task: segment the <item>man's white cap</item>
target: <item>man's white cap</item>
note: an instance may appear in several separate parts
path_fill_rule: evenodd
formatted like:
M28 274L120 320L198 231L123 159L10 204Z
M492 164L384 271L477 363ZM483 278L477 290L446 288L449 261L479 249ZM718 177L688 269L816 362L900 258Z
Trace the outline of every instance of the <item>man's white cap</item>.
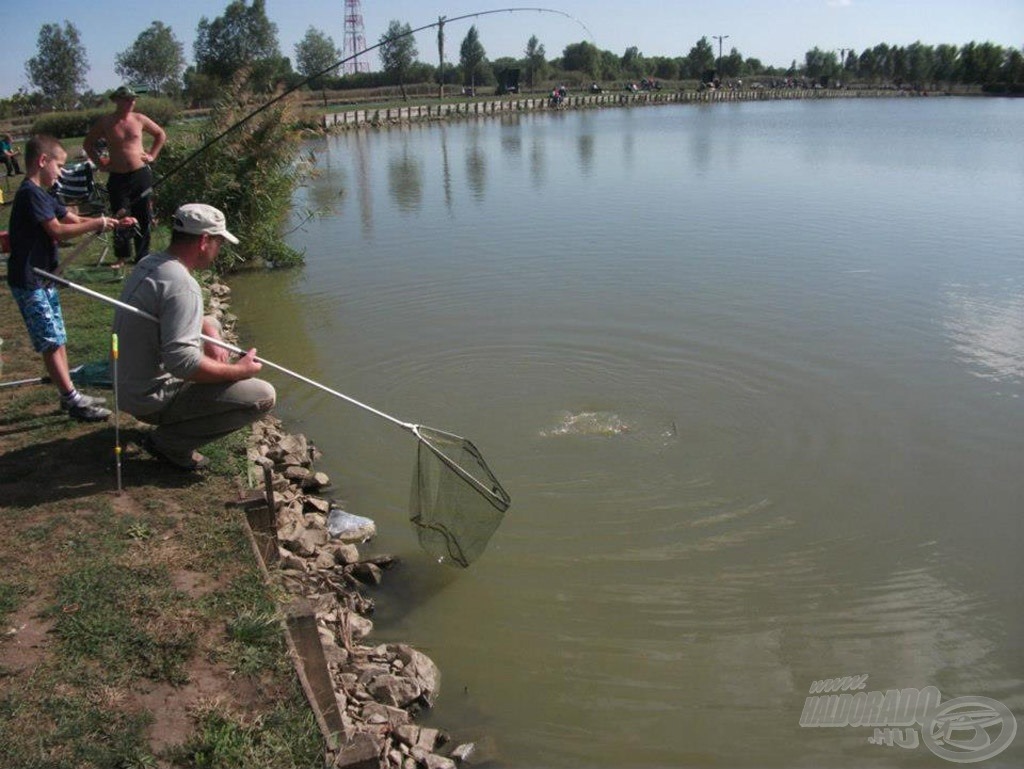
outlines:
M173 230L196 235L205 234L224 237L230 243L238 245L239 240L227 230L225 216L220 210L210 205L197 203L183 205L178 208L173 217Z

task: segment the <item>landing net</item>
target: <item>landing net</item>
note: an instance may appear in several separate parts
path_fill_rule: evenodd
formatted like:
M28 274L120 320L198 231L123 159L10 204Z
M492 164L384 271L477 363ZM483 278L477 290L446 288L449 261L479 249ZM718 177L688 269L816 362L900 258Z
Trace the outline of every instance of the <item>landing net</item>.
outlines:
M443 563L467 567L484 552L489 540L502 521L512 499L491 471L476 446L466 439L434 428L415 426L414 433L418 437L417 463L413 478L410 505L410 520L416 529L422 549Z

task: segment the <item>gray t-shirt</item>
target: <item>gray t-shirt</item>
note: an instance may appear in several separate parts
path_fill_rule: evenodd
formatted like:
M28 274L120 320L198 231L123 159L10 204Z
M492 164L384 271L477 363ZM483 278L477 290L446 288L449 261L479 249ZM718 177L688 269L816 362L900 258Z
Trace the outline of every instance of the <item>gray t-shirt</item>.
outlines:
M182 384L198 367L202 358L202 341L203 301L200 287L183 264L165 251L148 255L139 262L129 277L121 294L121 300L159 319L159 324L119 308L115 313L114 331L118 336L119 349L118 368L118 398L120 407L137 416L149 415L160 411L178 392Z

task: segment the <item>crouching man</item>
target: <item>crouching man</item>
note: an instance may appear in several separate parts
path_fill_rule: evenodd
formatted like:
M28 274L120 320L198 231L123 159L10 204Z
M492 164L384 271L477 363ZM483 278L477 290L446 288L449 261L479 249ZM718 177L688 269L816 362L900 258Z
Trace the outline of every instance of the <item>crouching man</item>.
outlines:
M144 422L157 426L144 440L144 448L156 457L185 470L199 470L210 463L195 449L254 422L274 406L276 394L271 384L253 377L262 369L254 348L233 362L225 349L201 340L201 334L219 339L219 326L212 318L204 317L201 290L192 273L212 266L225 240L235 245L240 241L227 230L222 211L204 204L186 204L173 214L171 243L165 252L153 253L140 260L128 279L120 300L159 319L157 323L118 308L113 327L119 338L118 390L120 407Z

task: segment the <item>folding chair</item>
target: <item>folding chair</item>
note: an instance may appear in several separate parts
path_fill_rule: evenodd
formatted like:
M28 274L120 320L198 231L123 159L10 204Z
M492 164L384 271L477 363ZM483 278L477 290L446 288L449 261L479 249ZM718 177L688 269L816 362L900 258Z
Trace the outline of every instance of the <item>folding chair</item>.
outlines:
M105 188L95 180L95 165L89 159L66 166L62 169L53 190L59 200L67 207L75 207L78 213L87 216L107 214L109 199ZM101 234L104 246L96 266L102 264L109 251L110 243L107 236Z
M81 214L89 216L106 213L108 199L105 188L95 180L95 166L88 160L63 167L54 189L59 200L67 206L76 206Z

